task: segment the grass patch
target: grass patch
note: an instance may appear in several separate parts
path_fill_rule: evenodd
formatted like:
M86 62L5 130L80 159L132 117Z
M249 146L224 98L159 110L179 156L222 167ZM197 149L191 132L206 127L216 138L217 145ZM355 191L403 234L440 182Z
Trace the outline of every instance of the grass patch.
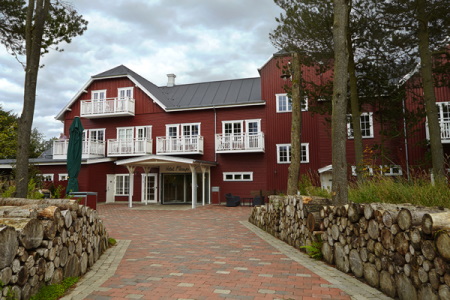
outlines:
M378 177L351 185L349 191L349 200L358 203L364 203L381 202L397 204L406 203L410 203L417 205L432 207L433 206L438 206L450 208L450 190L447 182L438 182L434 185L431 184L429 179L423 178L418 178L408 181L404 178L382 177Z
M77 277L69 277L65 279L59 284L48 285L41 288L38 293L30 298L32 300L54 300L58 299L64 295L66 291L70 288L76 283L78 282L79 278Z

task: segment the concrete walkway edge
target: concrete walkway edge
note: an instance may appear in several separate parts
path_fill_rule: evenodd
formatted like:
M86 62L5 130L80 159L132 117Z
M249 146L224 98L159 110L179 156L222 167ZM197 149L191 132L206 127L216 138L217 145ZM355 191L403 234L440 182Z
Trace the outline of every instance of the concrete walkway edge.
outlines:
M131 240L117 240L117 244L105 251L91 269L84 275L81 278L74 289L70 291L70 293L62 298L62 300L79 300L84 299L95 290L102 290L101 285L114 275L121 261L131 242Z
M373 299L386 299L384 300L392 299L378 290L373 288L357 279L334 268L321 261L315 260L311 258L306 254L282 241L247 221L240 221L243 225L253 232L268 243L290 258L331 283L330 288L338 288L350 295L351 298L356 300Z

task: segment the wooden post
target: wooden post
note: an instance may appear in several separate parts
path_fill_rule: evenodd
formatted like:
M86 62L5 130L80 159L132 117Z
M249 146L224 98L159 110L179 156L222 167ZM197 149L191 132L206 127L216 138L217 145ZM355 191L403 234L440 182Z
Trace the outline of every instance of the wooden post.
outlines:
M197 179L196 166L194 165L189 165L192 175L192 185L191 183L192 189L192 209L196 208L197 196Z
M129 172L129 182L130 180L129 187L129 208L132 208L132 201L134 186L134 174L135 166L128 165L126 166Z

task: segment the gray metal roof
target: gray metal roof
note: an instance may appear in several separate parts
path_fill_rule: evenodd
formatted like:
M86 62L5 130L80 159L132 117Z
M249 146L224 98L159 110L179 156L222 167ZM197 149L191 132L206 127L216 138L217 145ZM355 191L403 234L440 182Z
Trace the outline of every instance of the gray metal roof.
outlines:
M261 99L261 83L260 78L249 78L245 79L229 80L210 82L198 83L194 84L176 85L172 87L160 87L161 91L173 102L172 106L168 107L169 109L184 108L195 108L218 106L254 104L257 103L265 103Z
M165 86L159 87L123 65L119 66L91 77L94 79L129 76L138 82L144 88L154 96L169 110L212 107L233 105L262 104L266 103L261 98L261 82L260 78L252 78L207 82L191 84L177 85L170 87Z

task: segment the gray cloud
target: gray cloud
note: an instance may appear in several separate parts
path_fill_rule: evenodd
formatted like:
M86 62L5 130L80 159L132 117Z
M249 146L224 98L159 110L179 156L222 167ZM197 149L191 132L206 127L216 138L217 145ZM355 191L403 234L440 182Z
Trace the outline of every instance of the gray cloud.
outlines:
M77 10L89 21L88 29L83 36L74 38L71 44L62 45L64 52L50 52L41 60L45 67L40 70L38 84L34 126L48 138L59 135L63 127L61 122L54 120L55 116L88 80L92 76L121 64L125 65L158 85L164 85L167 79L166 74L174 72L177 76L177 83L186 83L258 76L257 68L263 65L272 53L276 51L270 43L268 35L276 26L275 18L282 12L271 0L159 0L122 0L118 1L102 0L78 0L72 2ZM5 109L20 114L22 106L24 73L22 66L1 47L0 52L0 105Z

